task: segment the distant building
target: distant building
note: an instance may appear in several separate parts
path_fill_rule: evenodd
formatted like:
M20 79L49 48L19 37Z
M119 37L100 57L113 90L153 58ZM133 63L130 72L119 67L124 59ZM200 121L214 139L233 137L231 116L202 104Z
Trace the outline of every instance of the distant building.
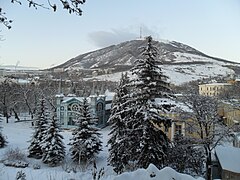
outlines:
M4 77L6 74L6 70L1 68L0 71L0 77Z
M74 120L79 110L80 106L83 102L84 97L77 97L73 94L70 94L66 96L62 95L64 94L58 94L60 95L56 95L57 103L57 117L59 120L63 128L71 128L75 126L75 124ZM91 108L91 110L92 116L98 119L98 127L104 127L107 125L107 121L110 115L111 106L114 95L114 93L107 91L102 95L90 95L90 96L86 98Z
M58 73L64 72L64 68L55 68L54 67L53 72Z
M221 94L223 92L229 89L232 85L233 84L227 83L213 83L209 84L203 84L199 85L199 94L205 96L217 96Z
M218 106L218 113L219 115L222 119L224 123L225 124L230 127L232 127L234 125L239 125L240 123L240 102L239 102L236 100L234 101L225 102L227 101L221 101Z

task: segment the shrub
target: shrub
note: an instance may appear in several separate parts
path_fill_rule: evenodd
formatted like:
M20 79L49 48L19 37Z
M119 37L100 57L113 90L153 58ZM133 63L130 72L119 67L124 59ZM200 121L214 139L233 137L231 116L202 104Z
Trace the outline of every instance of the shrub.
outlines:
M14 148L10 148L5 152L3 161L4 165L8 166L19 167L23 168L28 166L28 163L26 161L26 157L24 153L23 154L19 148L12 149Z
M16 178L14 179L19 180L26 180L26 174L24 172L20 171L18 171L16 175Z

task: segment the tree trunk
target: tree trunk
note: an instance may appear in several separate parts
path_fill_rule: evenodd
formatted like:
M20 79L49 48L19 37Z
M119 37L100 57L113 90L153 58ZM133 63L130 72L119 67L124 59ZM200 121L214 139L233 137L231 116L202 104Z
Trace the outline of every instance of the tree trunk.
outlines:
M211 153L211 152L209 147L205 147L204 146L207 157L206 162L206 180L211 180L212 179L211 175L212 175L211 171L212 171L211 167L212 168L211 164L212 166Z
M3 116L6 117L6 123L9 123L9 116L7 110L7 108L4 104L3 111Z
M12 111L14 112L15 120L16 118L19 122L20 120L20 119L17 113L13 107Z

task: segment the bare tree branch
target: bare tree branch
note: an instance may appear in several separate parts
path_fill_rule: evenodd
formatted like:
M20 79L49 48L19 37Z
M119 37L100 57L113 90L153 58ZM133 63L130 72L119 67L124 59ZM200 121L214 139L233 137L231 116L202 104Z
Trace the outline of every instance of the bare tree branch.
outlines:
M50 10L51 9L55 12L57 11L58 7L56 3L57 2L60 2L62 5L63 9L67 10L68 12L68 13L72 14L73 13L79 16L83 15L82 14L82 9L79 7L81 6L87 1L85 0L45 0L44 4L43 2L42 4L42 0L41 1L41 3L37 2L41 0L11 0L11 3L16 3L20 5L22 5L22 2L25 1L28 3L29 8L33 7L34 9L42 8ZM0 7L0 23L1 23L9 29L11 29L11 25L12 21L7 18L6 14L2 9L2 7ZM53 3L54 1L55 3Z
M1 7L0 8L0 23L1 23L9 29L11 29L11 25L10 25L12 22L12 20L10 20L4 15L7 13L3 12L3 11Z

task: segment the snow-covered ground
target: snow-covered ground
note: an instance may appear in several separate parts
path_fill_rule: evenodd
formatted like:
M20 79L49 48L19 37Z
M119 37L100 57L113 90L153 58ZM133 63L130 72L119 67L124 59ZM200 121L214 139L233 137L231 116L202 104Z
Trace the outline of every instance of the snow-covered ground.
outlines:
M29 167L25 168L19 168L7 167L0 161L0 180L14 180L18 171L25 172L27 180L67 180L92 180L92 168L91 166L84 168L79 169L75 172L71 171L70 161L69 148L68 144L71 136L71 131L65 129L62 133L67 152L66 158L66 162L64 165L57 167L49 167L41 162L41 160L38 160L27 158L28 164L29 162ZM155 180L159 179L166 180L174 179L179 180L190 180L195 178L188 175L178 173L172 169L167 167L159 171L154 165L150 165L147 169L139 169L133 172L126 172L122 174L117 176L113 171L111 166L107 166L107 162L108 150L106 145L109 131L109 126L101 130L102 136L103 145L103 149L98 156L96 161L98 170L104 167L105 173L101 180L131 180L135 179L142 180ZM4 159L4 154L11 148L19 148L21 152L27 155L27 148L29 145L29 141L33 132L33 129L30 122L19 122L15 123L12 119L9 124L2 123L3 128L2 132L7 138L8 143L7 147L0 149L0 160ZM42 167L39 169L33 169L33 165L37 165L36 164ZM68 168L68 172L64 171Z

